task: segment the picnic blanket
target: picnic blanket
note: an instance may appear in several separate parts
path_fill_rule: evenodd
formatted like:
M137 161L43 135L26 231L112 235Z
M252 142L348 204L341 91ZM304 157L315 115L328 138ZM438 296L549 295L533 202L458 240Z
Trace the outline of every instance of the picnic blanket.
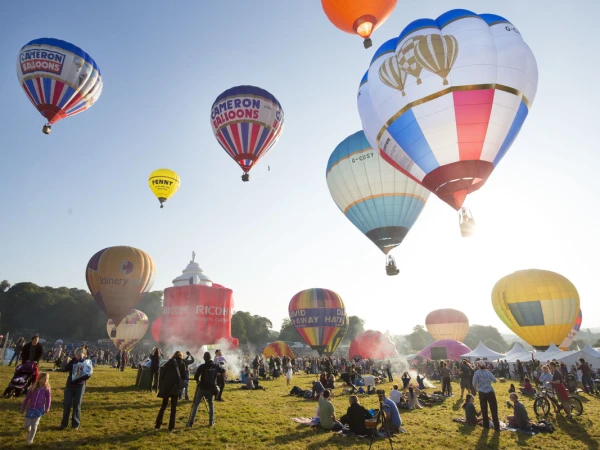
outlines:
M517 429L509 427L506 423L502 422L500 422L500 431L517 431ZM454 418L453 421L459 423L466 425L469 425L466 421L466 419L461 417L462 418ZM493 423L490 420L490 428L493 429L494 427ZM483 425L478 425L481 426Z
M310 418L300 417L298 418L291 418L291 420L297 423L308 426L316 425L319 423L312 420L314 419Z

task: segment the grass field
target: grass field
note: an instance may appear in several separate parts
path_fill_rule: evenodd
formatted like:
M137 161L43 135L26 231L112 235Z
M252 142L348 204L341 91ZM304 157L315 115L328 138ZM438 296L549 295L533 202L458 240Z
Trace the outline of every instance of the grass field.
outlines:
M54 449L188 449L257 449L268 448L295 449L368 448L368 440L312 430L308 427L291 422L291 417L313 417L317 403L290 396L284 378L262 383L268 390L247 392L240 389L239 385L227 384L224 395L226 402L216 403L216 426L209 429L206 409L201 405L195 428L184 429L192 402L183 402L179 404L175 433L167 433L165 425L160 432L154 432L153 428L160 401L155 395L135 388L136 371L131 369L121 373L101 366L96 369L87 387L82 406L82 422L79 431L58 429L62 415L63 388L67 373L51 373L53 403L50 413L42 418L33 448ZM452 422L452 418L463 416L460 397L449 398L442 404L416 411L400 410L406 433L393 438L394 448L429 449L461 449L488 448L509 449L521 447L558 450L598 449L600 437L600 398L581 394L585 413L569 422L563 415L549 417L556 427L555 433L528 436L521 433L484 431L481 427L470 427ZM18 449L27 447L20 406L21 399L0 400L0 448ZM508 385L497 383L496 388L501 419L510 413L506 404ZM347 396L341 394L342 388L337 388L333 400L338 418L345 413L348 403ZM12 375L12 368L0 366L0 386L3 392ZM307 389L314 377L297 375L292 383ZM364 396L359 401L368 408L377 408L377 399L373 396ZM377 438L372 448L381 449L390 448L387 439ZM532 400L526 398L524 402L533 417ZM457 384L453 384L454 393L459 392ZM385 390L391 389L391 383L386 383ZM42 370L49 369L49 365L42 364ZM169 409L164 417L168 420Z

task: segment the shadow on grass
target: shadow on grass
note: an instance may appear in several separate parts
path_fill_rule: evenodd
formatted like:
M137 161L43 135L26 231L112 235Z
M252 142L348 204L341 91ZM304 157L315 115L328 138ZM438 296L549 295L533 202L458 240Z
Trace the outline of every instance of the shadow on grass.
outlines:
M465 401L461 398L458 398L455 402L453 406L452 407L453 410L455 411L459 410L464 402Z
M67 449L78 449L84 446L107 446L119 448L123 448L128 443L146 438L151 435L154 431L145 431L140 433L130 434L115 434L102 437L87 437L74 440L59 441L50 443L46 442L43 445L44 450ZM19 449L32 448L23 441L23 445L10 447L13 449Z
M86 393L113 393L134 392L145 392L134 386L86 386Z
M277 436L273 439L275 443L283 444L287 444L293 442L298 442L298 441L309 437L316 434L320 434L331 433L319 427L315 430L308 426L300 425L296 428L296 432L288 434Z
M499 446L500 432L492 429L487 429L480 427L476 427L481 430L481 435L478 440L477 445L474 447L478 449L481 448L500 448Z
M156 403L143 404L134 402L126 402L128 403L94 404L87 404L85 408L86 412L93 412L98 410L109 411L132 409L154 409L158 410L160 407L160 403L156 402ZM179 403L178 406L179 409Z
M575 420L571 420L567 419L561 415L557 415L556 420L556 424L560 429L574 440L579 441L586 445L591 450L596 450L600 449L600 446L597 440L590 436L586 429L592 426L591 421L585 420L586 424L584 425Z

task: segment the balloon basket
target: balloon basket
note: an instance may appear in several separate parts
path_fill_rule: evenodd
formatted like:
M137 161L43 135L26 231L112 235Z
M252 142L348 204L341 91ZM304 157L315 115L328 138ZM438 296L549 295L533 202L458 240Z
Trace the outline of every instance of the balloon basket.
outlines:
M370 38L366 38L363 43L365 49L367 49L371 47L372 45L372 40Z
M241 177L242 181L244 182L248 182L250 178L249 179L249 175L248 173L244 173Z
M51 125L49 124L45 124L42 129L42 132L47 135L51 133Z

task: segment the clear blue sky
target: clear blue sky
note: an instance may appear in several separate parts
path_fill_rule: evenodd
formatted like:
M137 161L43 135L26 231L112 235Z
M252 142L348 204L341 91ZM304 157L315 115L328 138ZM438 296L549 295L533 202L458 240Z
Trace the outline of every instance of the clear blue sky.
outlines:
M30 281L43 285L86 288L84 270L90 256L106 246L132 245L152 255L158 269L154 290L169 287L196 251L199 263L214 280L233 289L237 308L266 316L279 328L293 294L308 287L335 289L344 299L348 313L366 319L366 327L405 334L431 310L451 306L463 310L474 324L492 324L507 332L491 308L490 292L497 279L518 269L533 268L553 270L565 275L577 286L582 300L583 329L600 325L597 281L600 244L598 126L598 37L596 24L600 1L578 1L573 6L539 0L469 1L399 1L395 12L373 36L374 47L364 51L360 37L343 33L329 23L318 0L287 1L187 1L174 2L142 1L64 2L3 2L0 6L0 95L2 99L0 144L3 202L0 230L0 278L11 282ZM538 95L520 135L484 188L468 201L478 223L477 237L461 240L455 212L433 195L405 242L393 252L402 272L398 277L386 277L382 253L339 212L328 192L324 172L330 153L341 140L362 128L355 103L358 84L378 46L398 34L412 19L436 17L452 7L503 15L517 27L537 58L539 73ZM18 84L14 66L18 52L24 44L37 37L57 37L82 47L101 67L105 91L91 110L57 123L49 137L40 133L44 120L34 109ZM250 183L240 182L241 170L221 149L212 134L209 118L211 102L225 89L240 84L255 84L275 94L285 110L285 129L279 142L253 170ZM182 187L161 211L147 184L148 175L161 166L178 171Z

